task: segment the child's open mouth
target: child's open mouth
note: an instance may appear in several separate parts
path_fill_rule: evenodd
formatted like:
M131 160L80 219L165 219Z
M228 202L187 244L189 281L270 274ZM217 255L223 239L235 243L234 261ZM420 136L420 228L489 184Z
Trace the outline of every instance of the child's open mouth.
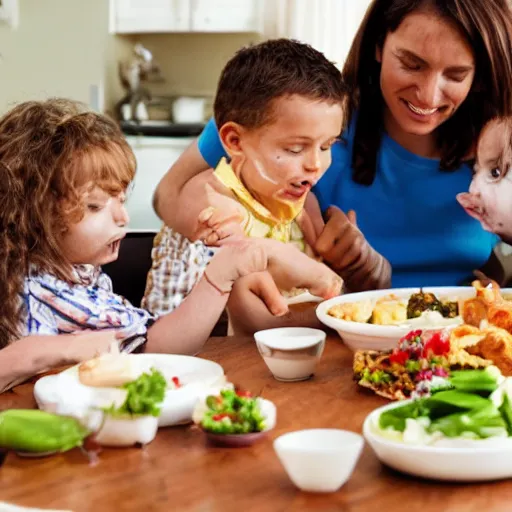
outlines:
M293 199L300 199L311 190L312 186L311 182L305 180L300 182L290 183L290 186L284 190L284 196Z
M120 247L121 239L118 239L108 245L109 248L111 253L113 253L113 254L118 252Z

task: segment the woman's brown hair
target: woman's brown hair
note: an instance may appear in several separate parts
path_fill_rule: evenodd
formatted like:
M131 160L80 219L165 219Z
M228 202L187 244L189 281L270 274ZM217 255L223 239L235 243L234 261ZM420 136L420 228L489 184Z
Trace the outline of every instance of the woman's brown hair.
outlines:
M383 131L384 102L380 87L380 66L375 57L376 47L382 48L387 34L396 30L407 15L419 10L428 10L447 20L459 29L472 47L476 62L475 77L469 94L456 113L435 131L441 156L439 169L449 171L458 169L466 157L471 154L480 131L488 120L495 116L512 115L512 13L508 0L374 0L368 10L355 38L343 69L343 76L350 91L346 123L356 118L352 159L353 180L359 184L371 185L375 177L377 157Z
M98 186L112 194L124 191L133 179L136 165L134 155L115 122L105 116L87 111L78 103L62 99L54 99L43 102L28 102L18 105L0 119L0 349L19 336L23 311L22 296L25 278L33 271L48 273L72 283L71 265L60 252L59 238L71 223L79 222L85 213L85 206L82 199L87 187Z

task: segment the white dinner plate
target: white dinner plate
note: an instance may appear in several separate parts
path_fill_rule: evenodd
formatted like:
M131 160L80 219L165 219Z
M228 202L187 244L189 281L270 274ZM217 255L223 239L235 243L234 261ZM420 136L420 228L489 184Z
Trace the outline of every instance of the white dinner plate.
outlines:
M173 377L178 377L183 387L176 389L167 389L162 406L158 426L167 426L185 423L192 421L192 413L198 399L209 393L209 390L223 385L226 381L223 368L217 363L196 357L180 355L158 354L131 354L126 357L134 358L136 368L139 375L154 368L160 371L169 383ZM117 398L118 391L114 388L95 388L83 385L78 379L78 365L59 374L47 376L38 380L34 387L34 395L40 409L52 412L67 410L71 416L74 410L79 414L89 406L100 404L106 406Z

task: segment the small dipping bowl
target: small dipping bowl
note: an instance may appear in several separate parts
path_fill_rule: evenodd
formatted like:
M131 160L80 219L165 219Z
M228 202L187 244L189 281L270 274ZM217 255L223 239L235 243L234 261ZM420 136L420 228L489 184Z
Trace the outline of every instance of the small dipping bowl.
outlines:
M326 335L324 331L317 329L298 327L294 328L278 328L259 331L253 334L259 351L270 371L277 380L289 382L306 380L314 375L316 364L319 360L324 350Z
M292 482L301 490L311 492L335 492L348 481L360 456L364 443L363 436L349 431L334 429L308 429L285 434L277 438L274 442L274 450Z

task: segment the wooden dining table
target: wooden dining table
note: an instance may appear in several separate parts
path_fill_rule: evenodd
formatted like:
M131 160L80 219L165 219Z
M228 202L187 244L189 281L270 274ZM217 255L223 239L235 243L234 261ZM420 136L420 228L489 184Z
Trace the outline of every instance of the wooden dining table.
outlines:
M314 377L302 382L278 382L269 372L252 339L236 337L210 338L200 356L221 364L229 380L239 386L274 402L277 407L277 426L267 437L250 447L226 448L209 446L202 431L189 425L161 428L153 442L143 448L104 448L94 464L78 449L45 458L22 458L10 452L0 470L0 501L22 506L86 512L116 511L183 511L198 512L229 511L399 511L512 511L512 481L504 481L476 484L445 483L425 480L393 471L380 463L370 447L366 445L351 478L338 492L324 494L305 493L296 488L288 478L274 451L272 441L282 433L309 428L339 428L361 433L366 414L387 401L359 387L352 379L352 353L335 334L329 334L325 350ZM0 396L0 409L35 407L32 381Z

